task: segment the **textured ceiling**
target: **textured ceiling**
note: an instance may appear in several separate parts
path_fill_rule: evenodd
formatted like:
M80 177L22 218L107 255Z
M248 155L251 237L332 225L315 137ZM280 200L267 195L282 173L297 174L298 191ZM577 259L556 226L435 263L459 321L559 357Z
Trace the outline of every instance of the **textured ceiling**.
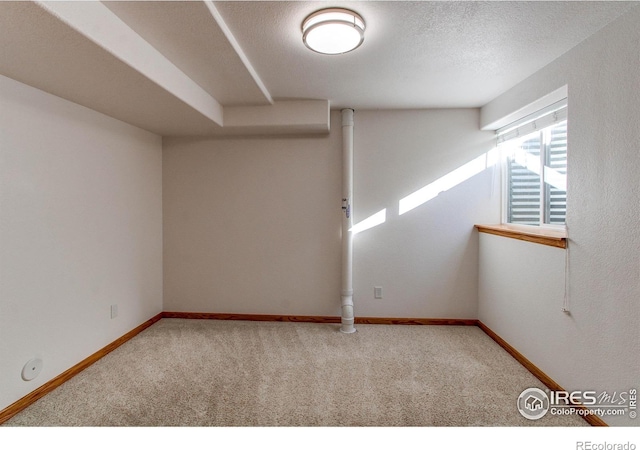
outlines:
M633 7L639 7L637 2L527 2L395 1L331 2L280 1L96 2L0 2L0 73L161 135L199 135L261 132L321 132L327 129L327 107L358 109L480 107L537 71ZM343 6L360 12L367 24L364 44L351 54L329 56L307 50L301 41L300 24L308 14L327 6Z
M329 56L311 53L302 45L299 31L301 22L307 14L326 6L326 2L226 2L218 4L218 8L264 81L274 98L293 97L328 98L333 107L376 108L475 107L483 105L549 63L621 14L629 6L613 2L446 2L332 2L355 10L363 16L367 25L364 44L351 54Z
M184 2L150 2L117 1L103 3L144 39L164 54L170 60L223 105L268 104L266 99L247 72L242 62L209 12L203 2L196 1Z

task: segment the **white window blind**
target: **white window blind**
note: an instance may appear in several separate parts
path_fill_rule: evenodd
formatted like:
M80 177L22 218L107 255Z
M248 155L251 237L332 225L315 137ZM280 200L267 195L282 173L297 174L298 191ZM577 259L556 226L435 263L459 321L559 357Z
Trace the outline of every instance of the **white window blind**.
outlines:
M567 101L563 100L518 121L497 131L499 145L506 154L506 168L505 187L506 199L506 223L528 225L564 225L566 220L567 201L566 192L567 162Z

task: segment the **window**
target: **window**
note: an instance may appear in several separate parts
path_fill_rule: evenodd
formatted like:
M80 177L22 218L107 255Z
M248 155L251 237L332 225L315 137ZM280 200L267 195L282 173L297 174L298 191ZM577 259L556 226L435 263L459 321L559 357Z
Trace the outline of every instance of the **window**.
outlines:
M505 160L504 192L505 194L504 221L509 224L544 226L564 226L566 221L567 201L566 195L567 175L567 103L565 99L502 129L498 130L498 143Z

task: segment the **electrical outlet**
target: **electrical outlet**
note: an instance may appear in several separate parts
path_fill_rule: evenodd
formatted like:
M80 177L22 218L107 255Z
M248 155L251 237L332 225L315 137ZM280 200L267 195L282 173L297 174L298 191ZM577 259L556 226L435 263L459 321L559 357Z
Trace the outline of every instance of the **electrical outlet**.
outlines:
M112 305L111 306L111 319L113 319L117 317L118 315L118 305L116 304Z
M383 292L382 287L378 286L376 287L374 287L374 298L377 299L382 299L383 297Z

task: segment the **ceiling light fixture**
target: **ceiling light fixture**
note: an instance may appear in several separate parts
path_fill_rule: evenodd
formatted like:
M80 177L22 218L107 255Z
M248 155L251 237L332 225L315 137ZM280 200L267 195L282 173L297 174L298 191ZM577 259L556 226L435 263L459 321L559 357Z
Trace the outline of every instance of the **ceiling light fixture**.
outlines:
M350 10L339 8L330 8L318 11L310 15L304 20L302 25L303 39L304 44L310 49L316 52L324 54L340 54L349 52L360 46L364 40L365 23L360 15Z

